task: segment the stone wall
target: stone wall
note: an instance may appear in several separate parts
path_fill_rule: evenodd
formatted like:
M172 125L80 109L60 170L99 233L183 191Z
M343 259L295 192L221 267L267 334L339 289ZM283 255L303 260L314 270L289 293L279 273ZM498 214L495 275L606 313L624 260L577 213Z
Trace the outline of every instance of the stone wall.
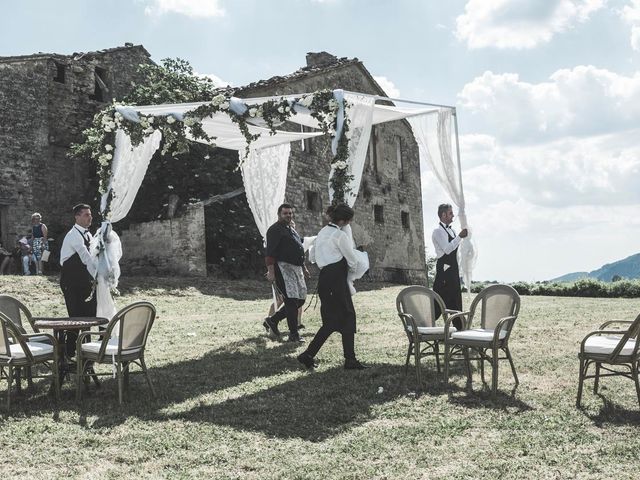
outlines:
M183 215L177 218L130 225L128 230L121 232L121 238L123 249L123 257L120 263L123 272L134 275L147 274L163 275L172 274L195 276L206 276L205 222L204 209L201 203L185 207Z
M52 236L60 239L73 221L71 206L81 202L91 203L97 193L90 188L89 179L93 176L94 166L85 161L68 158L70 144L81 140L81 132L90 125L93 115L108 102L126 95L138 77L136 73L139 64L151 62L148 53L142 46L126 46L108 50L67 56L52 54L0 58L0 111L4 112L0 120L0 241L12 245L17 234L24 234L30 227L30 215L35 211L41 212Z
M369 253L371 264L369 275L372 279L404 283L426 283L426 274L419 158L418 148L409 125L404 121L396 121L374 126L361 187L355 205L356 215L352 224L355 241ZM329 204L327 185L331 155L329 137L318 137L305 142L305 149L300 141L292 144L287 183L286 201L294 205L297 229L304 235L315 235L323 225L323 212ZM243 89L240 96L246 97L302 93L328 88L380 95L380 90L361 63L357 61L338 61L335 67L324 68L277 81L259 82Z

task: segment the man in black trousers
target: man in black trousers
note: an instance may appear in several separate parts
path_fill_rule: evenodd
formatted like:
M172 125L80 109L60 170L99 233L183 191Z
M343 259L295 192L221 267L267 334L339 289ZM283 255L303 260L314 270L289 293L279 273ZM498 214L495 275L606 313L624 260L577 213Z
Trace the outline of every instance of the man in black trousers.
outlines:
M64 297L69 317L96 317L96 299L95 292L92 296L93 283L97 268L97 264L89 252L89 245L92 238L89 228L92 222L91 206L84 204L78 204L73 209L75 224L66 235L61 248L60 257L61 273L60 284ZM68 358L75 356L77 333L69 331L66 335L66 350ZM91 295L91 299L87 300Z
M457 258L458 247L464 238L468 236L468 232L465 227L457 236L451 227L454 216L451 204L441 204L438 208L439 223L432 233L432 239L437 259L436 268L436 273L433 286L433 290L441 296L447 309L462 311L462 301L459 268ZM462 327L462 320L456 317L453 321L455 326L459 331ZM439 307L436 306L436 318L440 316Z
M286 317L289 329L289 335L288 340L294 342L304 342L298 332L298 309L304 304L307 292L305 277L309 275L304 263L304 253L303 240L292 225L294 211L292 205L284 203L278 207L278 221L269 228L266 235L267 240L265 261L267 268L267 280L275 284L284 300L283 305L271 316L264 319L263 327L277 339L280 335L277 322Z

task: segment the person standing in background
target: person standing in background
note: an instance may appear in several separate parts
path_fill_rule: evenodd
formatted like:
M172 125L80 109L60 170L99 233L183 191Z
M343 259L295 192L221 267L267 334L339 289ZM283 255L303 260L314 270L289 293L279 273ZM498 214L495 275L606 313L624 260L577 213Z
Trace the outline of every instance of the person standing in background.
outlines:
M31 215L32 229L32 249L36 264L36 275L43 275L43 266L42 255L43 251L48 249L47 240L47 235L48 231L46 225L41 222L42 217L40 213L36 212Z

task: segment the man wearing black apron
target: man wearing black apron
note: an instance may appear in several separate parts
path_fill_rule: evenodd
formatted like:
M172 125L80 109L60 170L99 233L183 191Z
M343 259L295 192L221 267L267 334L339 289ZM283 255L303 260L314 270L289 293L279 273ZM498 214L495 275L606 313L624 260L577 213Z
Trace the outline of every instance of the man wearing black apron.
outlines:
M97 268L95 261L89 253L89 245L92 238L89 229L92 221L91 208L85 204L78 204L73 209L75 224L66 235L61 248L60 257L61 272L60 283L63 293L69 317L96 317L96 299L95 292L92 296L93 282ZM66 335L66 350L69 357L75 356L77 333L69 331ZM91 295L91 300L87 300Z
M468 234L467 229L463 229L459 235L455 234L450 226L454 217L451 204L441 204L438 208L439 226L431 233L437 259L433 290L441 296L447 309L462 311L462 301L459 270L457 258L457 250L460 243ZM462 319L456 318L453 324L459 331L462 327ZM439 308L436 304L436 319L441 315Z

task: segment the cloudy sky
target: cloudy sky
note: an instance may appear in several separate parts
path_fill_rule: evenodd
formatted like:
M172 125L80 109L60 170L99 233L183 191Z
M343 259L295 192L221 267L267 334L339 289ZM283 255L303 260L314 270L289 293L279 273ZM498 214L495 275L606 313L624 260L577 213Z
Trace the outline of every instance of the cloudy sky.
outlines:
M305 52L326 50L340 57L359 57L391 96L457 106L467 209L479 253L475 276L479 279L514 280L543 280L574 271L590 270L640 251L640 182L640 0L70 0L0 0L0 56L40 52L68 53L101 49L131 42L145 45L155 61L167 57L187 58L198 72L213 75L235 86L294 71L304 64ZM423 191L428 241L438 203L448 200L428 172L423 175Z

